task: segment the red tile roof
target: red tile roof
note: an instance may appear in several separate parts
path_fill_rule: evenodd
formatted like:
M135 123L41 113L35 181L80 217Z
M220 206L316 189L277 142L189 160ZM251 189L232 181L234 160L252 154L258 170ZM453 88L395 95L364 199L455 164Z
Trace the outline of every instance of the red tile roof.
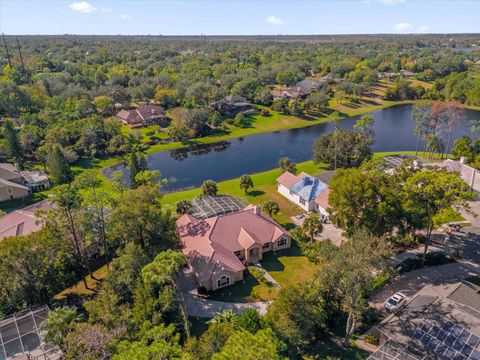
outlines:
M287 171L285 171L281 176L277 178L277 182L286 187L287 188L289 188L301 179L300 177L293 174Z
M160 117L165 116L165 110L160 106L149 104L147 105L143 105L135 109L129 110L122 110L118 112L116 116L123 121L131 125L147 123L149 119L152 119Z
M315 200L315 204L316 203L321 207L326 210L329 206L328 197L329 199L330 190L328 187L327 190L323 191Z
M35 214L36 211L40 209L46 211L51 208L51 203L47 200L39 202L22 209L14 211L0 218L0 241L5 238L11 236L22 236L27 235L33 232L38 231L42 228L41 224L37 223L38 218Z
M197 220L189 215L185 215L176 221L177 230L182 240L184 247L182 251L188 256L191 267L199 280L208 280L216 272L225 269L235 272L246 269L233 252L249 248L255 244L261 245L275 241L282 235L288 235L288 233L270 218L262 213L258 207L249 205L244 210L226 215L202 220Z

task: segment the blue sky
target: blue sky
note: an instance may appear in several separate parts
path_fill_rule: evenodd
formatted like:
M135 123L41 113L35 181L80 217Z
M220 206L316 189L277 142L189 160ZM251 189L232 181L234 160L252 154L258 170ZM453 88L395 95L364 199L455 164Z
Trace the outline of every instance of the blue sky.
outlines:
M347 34L370 33L447 33L480 32L480 0L465 1L403 0L246 0L186 0L182 1L168 0L132 0L128 1L74 0L67 1L61 0L50 1L34 0L0 0L0 31L9 34L132 34L195 35L242 34L246 35L263 34Z

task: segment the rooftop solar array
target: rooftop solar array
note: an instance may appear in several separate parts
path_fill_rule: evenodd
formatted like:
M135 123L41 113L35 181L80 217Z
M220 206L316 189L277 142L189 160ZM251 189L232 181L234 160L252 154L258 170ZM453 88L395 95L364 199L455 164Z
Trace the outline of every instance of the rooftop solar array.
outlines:
M479 337L461 326L450 321L448 321L440 325L435 325L428 322L417 328L413 336L414 340L430 352L438 355L442 359L465 360L469 359L476 360L480 360L480 352L476 349L480 341Z
M243 210L245 207L239 200L234 197L227 195L220 195L218 196L207 196L201 197L192 202L191 215L198 219L203 219L227 214Z
M477 348L480 341L480 337L459 325L451 321L447 321L438 325L427 322L416 328L412 336L412 340L408 345L402 344L392 340L389 340L379 347L376 352L369 357L370 360L431 360L441 359L448 360L480 360L480 352Z
M49 312L48 306L44 306L34 310L29 309L15 314L10 317L0 321L0 360L13 359L20 358L32 360L36 359L49 360L58 359L62 356L58 348L49 345L43 342L40 330L40 324L45 320Z

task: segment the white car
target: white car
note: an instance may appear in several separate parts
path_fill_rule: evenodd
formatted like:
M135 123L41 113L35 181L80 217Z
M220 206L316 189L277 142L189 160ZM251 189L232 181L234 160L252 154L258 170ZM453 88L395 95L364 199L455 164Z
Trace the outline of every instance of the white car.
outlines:
M405 295L400 292L398 292L392 296L385 302L384 306L388 312L393 312L401 308L405 302L406 298L406 295Z

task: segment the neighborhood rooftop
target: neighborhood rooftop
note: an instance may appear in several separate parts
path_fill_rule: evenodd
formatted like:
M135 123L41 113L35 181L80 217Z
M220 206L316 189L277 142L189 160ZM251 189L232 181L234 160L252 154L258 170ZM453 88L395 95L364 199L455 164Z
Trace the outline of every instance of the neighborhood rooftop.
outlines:
M40 327L41 323L47 318L49 311L48 306L43 306L36 309L28 309L17 313L5 319L0 321L0 360L10 359L41 360L51 360L63 358L61 352L57 347L47 345L43 342Z
M311 201L317 198L321 193L327 189L327 185L322 182L318 179L314 178L313 176L307 175L302 178L290 188L291 191L297 194L302 198L308 201Z

